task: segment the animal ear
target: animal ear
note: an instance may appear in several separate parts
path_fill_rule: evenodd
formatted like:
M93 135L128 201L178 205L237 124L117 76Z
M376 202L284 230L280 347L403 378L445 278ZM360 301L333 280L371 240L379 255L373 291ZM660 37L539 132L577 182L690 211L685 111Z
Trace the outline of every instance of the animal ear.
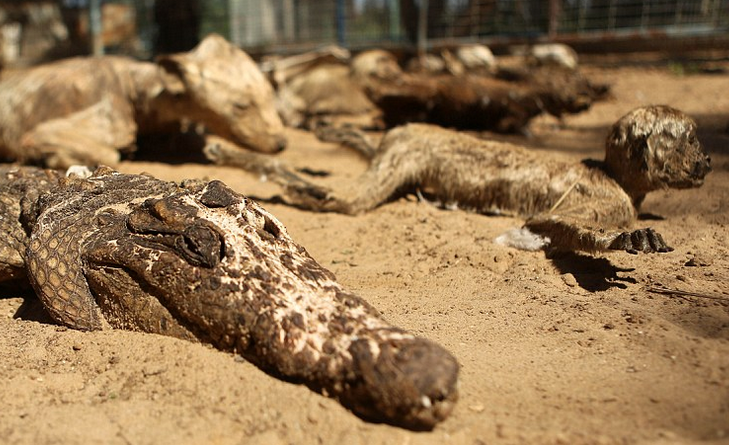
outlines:
M182 65L180 64L175 55L159 57L156 61L157 65L161 68L160 73L161 80L165 90L176 95L184 93L186 90L185 78Z
M625 143L627 144L627 151L626 155L630 162L634 167L638 167L642 171L646 171L648 168L648 160L651 155L651 150L648 144L648 138L644 137L637 137L633 138L629 138Z
M231 45L222 37L212 33L191 51L161 56L155 60L161 68L162 81L166 90L174 94L180 94L185 92L195 91L202 81L201 66L214 60L229 61L230 57Z
M212 34L207 37L191 51L157 57L156 63L161 67L163 82L166 89L173 93L181 93L186 92L193 95L204 94L206 80L202 76L203 69L207 72L225 72L239 70L255 65L250 58L219 35ZM231 79L245 78L245 75L236 72L229 75Z

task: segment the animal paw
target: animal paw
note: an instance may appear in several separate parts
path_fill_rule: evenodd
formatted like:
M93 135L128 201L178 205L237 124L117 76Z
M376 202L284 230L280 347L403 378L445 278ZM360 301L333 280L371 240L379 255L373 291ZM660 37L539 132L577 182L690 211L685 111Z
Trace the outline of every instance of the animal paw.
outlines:
M289 183L285 187L285 201L292 205L308 210L319 211L334 211L334 205L337 201L334 197L331 190L327 188L306 182Z
M657 252L662 253L673 251L674 249L666 244L661 235L650 227L629 232L624 232L617 236L609 246L609 249L616 250L624 250L629 253L633 254L637 254L638 252L649 253Z
M217 164L221 164L224 160L221 144L214 141L211 141L204 146L203 151L206 158L213 163Z

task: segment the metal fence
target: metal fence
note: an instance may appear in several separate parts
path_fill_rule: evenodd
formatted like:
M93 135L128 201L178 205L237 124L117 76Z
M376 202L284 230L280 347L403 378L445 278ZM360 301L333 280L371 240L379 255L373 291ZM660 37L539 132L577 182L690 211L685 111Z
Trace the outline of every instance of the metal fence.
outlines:
M452 41L473 40L485 41L502 39L557 39L561 36L599 38L609 35L647 35L689 37L700 35L725 35L729 29L729 1L724 0L272 0L264 2L259 0L230 0L229 4L238 6L228 11L230 17L243 14L243 20L236 21L244 30L243 34L232 29L232 39L243 46L281 49L335 42L348 47L390 44L415 44L420 36L430 46Z
M104 51L150 57L155 53L189 49L200 37L216 31L251 52L296 52L333 42L354 49L370 46L391 47L432 47L466 41L479 41L483 43L549 40L601 42L616 36L638 36L644 40L693 39L697 36L714 36L729 43L729 0L206 0L0 0L0 45L3 53L29 58L30 48L40 48L47 54L53 45L74 48L78 52L89 51L89 7L101 3L101 32ZM61 45L63 35L75 43ZM32 45L33 39L47 39L41 44ZM13 39L17 40L15 49L11 44ZM69 32L60 32L64 25Z

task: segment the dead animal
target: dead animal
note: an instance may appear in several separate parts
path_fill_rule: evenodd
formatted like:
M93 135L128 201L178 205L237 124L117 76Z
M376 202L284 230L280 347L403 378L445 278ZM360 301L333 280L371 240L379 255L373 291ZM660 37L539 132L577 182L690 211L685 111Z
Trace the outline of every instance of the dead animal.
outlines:
M365 128L378 126L379 113L376 107L367 97L360 82L354 77L349 63L351 59L349 52L341 48L329 46L306 53L268 61L262 63L262 70L268 74L276 88L277 108L287 126L313 129L325 121L328 125L353 124Z
M390 127L412 122L426 122L459 129L487 129L502 132L524 132L531 119L544 112L559 117L565 114L581 112L589 108L594 102L603 98L608 90L607 86L593 84L578 71L554 66L525 66L520 69L499 70L492 76L466 74L457 76L447 74L435 75L402 72L393 55L379 50L360 54L352 62L355 75L363 86L370 100L380 108L385 124ZM357 68L360 60L369 62L360 63L366 70Z
M659 189L699 187L710 170L710 161L697 139L695 122L680 111L666 106L647 106L631 111L614 124L607 138L605 160L576 163L506 143L480 140L467 135L429 125L412 124L391 130L385 135L377 149L370 149L374 156L367 171L342 190L330 190L299 179L285 186L284 202L306 209L356 214L370 210L405 192L425 189L446 206L467 209L486 214L516 214L527 218L525 228L547 241L552 250L595 252L616 249L631 252L664 252L672 250L653 229L627 230L636 219L638 210L647 193ZM341 130L339 139L351 139L354 146L367 144L360 133L353 131L350 138Z
M318 127L324 122L329 125L354 124L363 128L372 128L377 126L380 113L376 106L369 100L360 84L352 77L350 67L340 63L324 63L299 74L284 84L279 84L277 90L278 109L285 123L290 126L313 129Z
M105 166L86 179L79 177L62 178L58 173L30 167L4 167L0 169L0 223L11 236L0 238L0 281L27 278L55 321L82 331L115 328L142 331L209 343L224 351L233 351L275 376L300 382L337 400L363 418L418 429L430 429L449 415L457 398L458 361L442 347L388 324L370 304L340 287L332 273L321 266L303 248L291 239L283 225L263 208L217 181L164 182L148 176L119 174Z
M278 152L286 146L282 123L275 109L272 87L249 56L217 35L210 35L191 52L165 56L152 63L111 56L96 58L74 58L3 76L0 86L0 158L64 169L72 164L95 165L100 164L115 165L120 157L120 151L133 147L137 135L179 131L181 123L189 121L203 124L210 132L252 150L269 153Z
M342 59L335 61L316 52L307 57L297 55L304 63L291 65L298 59L293 56L291 64L281 62L288 70L278 76L282 81L276 81L279 110L288 125L314 129L323 125L333 126L354 125L363 128L391 127L411 122L427 122L462 129L487 129L503 132L524 132L531 118L546 112L558 117L564 114L581 112L606 95L607 86L593 84L577 70L551 66L534 66L525 62L522 66L499 69L492 63L487 68L465 71L463 64L452 55L448 56L450 71L462 74L433 74L431 69L418 73L404 72L393 54L383 50L369 50L356 55L347 66ZM488 48L473 46L462 51L471 67L475 66L477 57L487 57Z

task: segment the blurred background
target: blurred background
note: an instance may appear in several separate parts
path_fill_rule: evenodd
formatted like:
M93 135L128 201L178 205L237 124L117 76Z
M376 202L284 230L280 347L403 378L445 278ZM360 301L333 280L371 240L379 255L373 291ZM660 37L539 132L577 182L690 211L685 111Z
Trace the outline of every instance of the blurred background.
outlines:
M612 52L667 49L689 51L698 49L729 48L729 0L206 0L55 0L0 1L0 63L4 66L24 66L68 56L93 53L122 54L151 59L155 54L188 50L209 32L219 33L254 55L266 53L295 53L334 43L350 49L373 47L409 50L417 48L434 49L476 41L490 45L495 52L507 45L553 41L570 44L581 52Z

